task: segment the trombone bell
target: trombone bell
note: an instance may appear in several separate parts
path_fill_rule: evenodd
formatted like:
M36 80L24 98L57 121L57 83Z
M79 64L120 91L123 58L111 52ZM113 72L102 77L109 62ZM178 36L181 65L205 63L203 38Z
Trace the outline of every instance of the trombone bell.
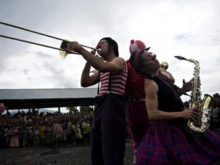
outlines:
M65 58L66 57L68 53L69 53L71 52L67 52L67 45L69 41L65 40L63 40L60 46L61 51L60 49L59 54L62 58Z

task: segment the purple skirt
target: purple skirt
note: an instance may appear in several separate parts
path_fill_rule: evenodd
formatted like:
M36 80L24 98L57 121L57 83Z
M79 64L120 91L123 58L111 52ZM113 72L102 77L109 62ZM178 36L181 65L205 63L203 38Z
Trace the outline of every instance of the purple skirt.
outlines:
M159 165L163 164L172 165L189 165L204 164L208 164L219 158L220 154L220 137L219 137L209 130L202 134L193 134L186 131L182 128L172 125L166 122L151 121L148 129L139 147L137 157L137 165L147 165L152 164Z

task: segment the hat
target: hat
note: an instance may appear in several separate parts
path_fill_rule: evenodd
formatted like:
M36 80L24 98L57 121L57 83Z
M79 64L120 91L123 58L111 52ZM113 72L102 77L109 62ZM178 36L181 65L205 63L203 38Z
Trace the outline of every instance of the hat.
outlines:
M146 49L146 45L145 47L144 41L143 43L141 40L131 40L130 43L130 47L129 48L130 54L131 54L137 51L141 51L142 49ZM149 47L147 49L148 50L151 48Z
M136 72L141 73L142 73L141 69L143 61L141 59L141 55L145 50L147 51L151 48L149 47L146 48L145 44L142 41L138 40L131 40L130 43L130 54L131 54L130 58L130 62L132 66L136 71Z

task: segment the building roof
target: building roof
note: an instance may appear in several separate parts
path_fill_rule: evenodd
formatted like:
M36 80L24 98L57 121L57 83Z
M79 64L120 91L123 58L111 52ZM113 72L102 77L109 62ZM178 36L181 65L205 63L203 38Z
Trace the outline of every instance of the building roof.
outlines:
M94 103L94 98L97 94L97 89L95 88L58 88L56 89L0 89L0 103L3 102L7 108L7 109L11 109L40 108L61 107L79 106L82 105L93 105Z

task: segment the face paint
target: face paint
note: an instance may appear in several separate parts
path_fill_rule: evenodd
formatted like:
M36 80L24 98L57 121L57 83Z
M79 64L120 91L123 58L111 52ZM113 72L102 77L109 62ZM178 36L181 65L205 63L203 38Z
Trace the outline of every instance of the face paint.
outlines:
M146 62L151 60L155 60L156 59L156 55L148 54L150 55L148 55L144 58L144 62L145 60Z
M145 69L147 73L153 73L158 72L156 71L160 68L160 64L156 58L156 55L150 52L147 52L145 53L141 56L146 56L144 57L143 58L143 66Z
M98 44L96 47L96 49L100 49L101 48L101 44Z
M102 40L98 43L97 47L100 49L97 50L98 54L104 58L105 55L108 51L108 42L106 40Z

